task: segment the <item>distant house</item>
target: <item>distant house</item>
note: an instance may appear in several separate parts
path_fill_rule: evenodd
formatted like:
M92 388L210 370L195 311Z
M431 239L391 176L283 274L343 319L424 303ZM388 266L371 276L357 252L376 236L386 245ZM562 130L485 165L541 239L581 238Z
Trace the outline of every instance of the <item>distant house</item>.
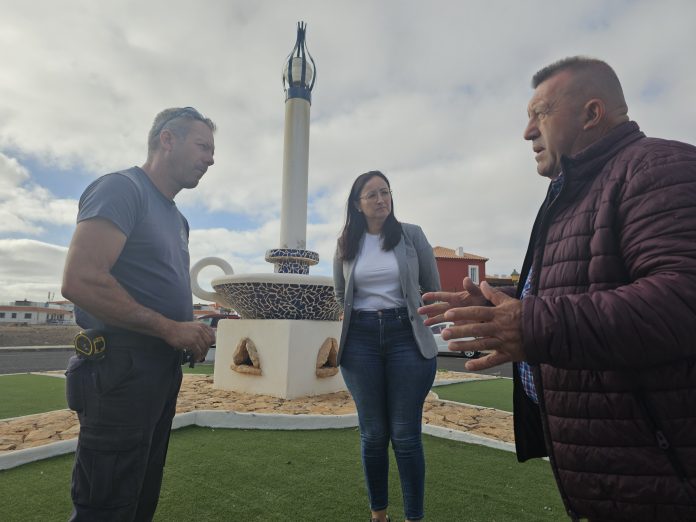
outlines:
M57 303L50 303L32 302L24 300L22 301L15 301L6 305L0 305L0 324L16 323L31 324L74 324L74 316L73 311Z
M68 300L43 302L34 302L23 300L0 305L0 324L14 324L18 323L31 324L75 324L74 313L74 304ZM216 304L204 304L198 303L193 306L194 319L204 315L225 312L229 310Z
M193 306L194 319L207 315L224 313L229 311L229 309L222 307L216 303L217 304L211 304L195 303Z
M512 286L516 286L519 280L519 273L515 269L510 276L500 276L496 274L493 276L486 276L486 282L492 286L495 287Z
M73 319L74 315L75 304L68 300L48 301L45 305L52 308L57 307L71 312ZM43 302L40 306L44 306Z
M454 292L463 290L462 280L468 276L477 284L486 279L485 263L488 261L488 258L464 252L462 247L457 248L457 250L439 246L433 248L440 277L441 287L443 291L447 291Z
M515 282L509 277L501 277L497 276L491 277L490 276L486 278L486 282L492 287L496 287L515 286Z

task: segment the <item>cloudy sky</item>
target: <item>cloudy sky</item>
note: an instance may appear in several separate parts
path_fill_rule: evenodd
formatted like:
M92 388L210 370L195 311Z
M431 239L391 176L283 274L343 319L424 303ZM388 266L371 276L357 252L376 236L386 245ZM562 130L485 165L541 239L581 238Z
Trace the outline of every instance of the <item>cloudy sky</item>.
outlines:
M297 20L308 22L307 42L318 68L311 112L307 247L320 253L321 261L311 273L329 275L331 256L344 215L346 195L355 176L379 168L391 178L397 218L421 225L432 243L488 257L487 273L507 274L520 268L531 224L547 185L536 173L531 146L522 139L531 75L542 66L568 55L585 54L608 60L622 80L631 115L647 134L696 143L696 69L692 64L696 40L696 3L690 1L473 1L465 0L340 1L186 0L31 0L0 0L0 302L21 299L45 300L50 291L59 299L61 275L82 189L100 174L144 163L146 135L155 114L167 106L194 106L218 123L216 161L197 189L180 193L176 201L191 223L191 262L210 255L229 260L237 273L273 271L263 258L265 250L279 246L284 100L281 78L282 63L294 44ZM215 267L201 273L203 282L219 274Z

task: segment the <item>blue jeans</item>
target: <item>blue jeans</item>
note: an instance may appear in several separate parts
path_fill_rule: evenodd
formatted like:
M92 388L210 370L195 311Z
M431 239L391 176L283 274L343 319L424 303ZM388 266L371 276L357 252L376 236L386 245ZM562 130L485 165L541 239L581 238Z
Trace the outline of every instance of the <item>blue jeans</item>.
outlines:
M433 383L436 371L436 358L425 359L420 352L415 341L406 308L379 312L353 312L341 360L342 375L357 407L361 437L362 460L371 508L374 512L388 507L388 447L391 440L399 472L406 518L416 520L423 518L425 463L421 437L422 410L424 401Z

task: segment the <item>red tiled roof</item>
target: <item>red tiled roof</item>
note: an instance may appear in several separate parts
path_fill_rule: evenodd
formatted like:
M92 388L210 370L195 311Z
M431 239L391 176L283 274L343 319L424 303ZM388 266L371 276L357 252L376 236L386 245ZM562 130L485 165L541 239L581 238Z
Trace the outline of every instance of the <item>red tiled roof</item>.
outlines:
M470 260L487 261L490 259L465 252L461 256L457 254L456 250L440 246L436 246L432 249L436 258L459 259L466 260Z
M42 312L51 314L62 315L72 315L74 312L61 308L38 307L26 306L10 306L2 305L0 307L0 311L21 312Z

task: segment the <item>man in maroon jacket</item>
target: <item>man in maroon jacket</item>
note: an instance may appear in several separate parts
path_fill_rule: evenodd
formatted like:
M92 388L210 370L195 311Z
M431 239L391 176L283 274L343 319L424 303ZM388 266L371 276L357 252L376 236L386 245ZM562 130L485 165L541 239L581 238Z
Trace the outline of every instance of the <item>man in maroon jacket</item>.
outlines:
M420 309L430 316L426 324L452 320L456 325L442 332L443 338L477 337L474 341L449 343L452 349L490 351L486 357L466 363L469 370L478 370L514 360L514 389L515 437L519 461L548 455L568 514L572 519L644 521L696 521L696 148L688 144L646 137L630 119L620 82L609 64L593 59L572 56L544 68L535 75L524 138L532 143L539 174L551 179L548 193L535 221L515 298L482 283L480 289L466 279L464 293L428 293L423 299L443 301Z

